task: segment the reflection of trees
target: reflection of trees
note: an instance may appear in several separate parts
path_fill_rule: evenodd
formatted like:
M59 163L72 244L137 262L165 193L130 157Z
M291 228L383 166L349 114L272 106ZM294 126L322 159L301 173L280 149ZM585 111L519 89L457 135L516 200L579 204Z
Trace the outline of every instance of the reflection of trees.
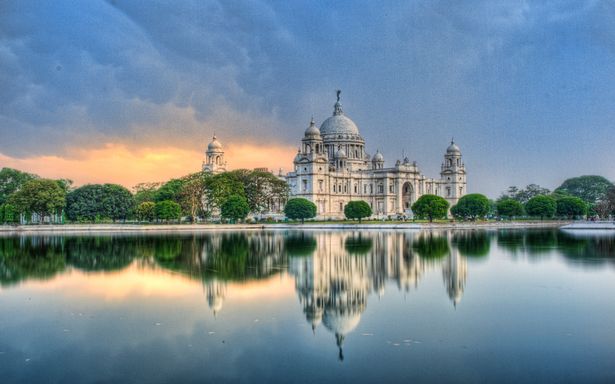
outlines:
M555 228L555 230L528 230L525 235L525 247L527 254L531 256L535 256L553 251L556 247L557 243L557 236L558 232Z
M51 278L65 269L66 265L63 249L63 243L61 238L53 237L0 237L0 285L5 286L15 284L27 279L32 279L43 280Z
M598 265L606 262L615 264L615 236L609 234L604 236L578 234L563 232L558 233L558 247L564 256L575 264L588 265Z
M102 237L69 237L64 239L64 247L67 263L76 268L85 271L104 271L121 270L128 266L132 262L139 247L138 243L135 238L126 237L122 237L100 236Z
M312 235L303 231L298 233L293 231L287 235L284 241L284 245L285 249L289 256L294 257L311 256L316 249L317 245L316 240Z
M437 259L446 256L450 251L447 238L438 234L431 232L427 232L419 235L417 239L413 243L413 248L422 258Z
M460 254L465 257L483 257L488 255L490 250L490 235L485 231L481 231L478 230L474 231L462 231L453 233L452 244L458 249Z
M354 255L365 255L371 250L372 246L372 239L367 235L365 235L360 232L358 234L354 234L346 238L344 245L345 249L349 254Z
M497 232L497 243L500 248L507 250L514 254L524 249L524 239L525 235L523 230L513 229L504 229Z

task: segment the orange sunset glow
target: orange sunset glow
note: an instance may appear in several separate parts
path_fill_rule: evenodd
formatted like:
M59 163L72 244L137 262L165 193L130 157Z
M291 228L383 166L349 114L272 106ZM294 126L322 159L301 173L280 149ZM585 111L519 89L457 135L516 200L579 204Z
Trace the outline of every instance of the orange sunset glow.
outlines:
M108 143L101 147L87 150L75 149L68 157L56 156L41 156L22 158L10 157L0 153L0 162L2 166L14 168L49 178L65 178L73 180L76 186L91 183L116 183L130 187L142 182L164 181L200 170L204 156L202 152L172 147L149 147L133 149L121 144ZM277 145L229 144L225 148L225 155L230 169L266 167L276 172L280 168L289 170L296 149L291 146Z

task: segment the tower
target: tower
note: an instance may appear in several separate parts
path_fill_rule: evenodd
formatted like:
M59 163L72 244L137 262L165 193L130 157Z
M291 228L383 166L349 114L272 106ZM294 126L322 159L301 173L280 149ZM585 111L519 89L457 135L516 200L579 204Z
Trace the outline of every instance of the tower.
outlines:
M465 166L462 160L462 155L459 146L451 139L451 143L447 149L444 157L444 161L441 168L441 180L443 187L441 194L452 206L456 204L461 197L466 193L466 173Z
M224 172L226 171L226 166L227 164L224 159L224 153L222 144L218 141L214 133L212 140L208 145L206 153L206 158L202 166L203 171L208 172L215 173L213 174Z

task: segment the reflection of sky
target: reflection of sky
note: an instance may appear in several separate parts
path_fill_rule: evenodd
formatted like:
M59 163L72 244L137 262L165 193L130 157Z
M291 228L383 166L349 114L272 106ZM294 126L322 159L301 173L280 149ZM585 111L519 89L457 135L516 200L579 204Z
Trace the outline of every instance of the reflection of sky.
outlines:
M563 261L558 249L548 250L537 256L496 246L497 240L493 238L488 257L467 259L467 277L462 299L455 308L450 301L442 270L449 260L445 257L425 270L414 290L399 289L396 279L386 279L384 289L370 291L358 325L344 340L344 362L338 362L334 335L321 326L313 334L298 300L294 275L285 272L257 281L227 283L223 307L215 317L207 302L204 285L181 274L135 264L118 272L87 274L72 270L45 282L31 281L0 290L0 372L4 382L92 382L96 381L157 382L201 380L285 381L289 378L305 382L342 380L379 381L384 377L421 381L494 381L503 377L511 381L542 381L555 378L573 381L592 381L612 379L610 365L615 355L615 307L611 296L615 283L613 268L605 265L586 269ZM312 256L302 256L302 261L319 255L318 247ZM393 235L386 234L381 237L390 243Z

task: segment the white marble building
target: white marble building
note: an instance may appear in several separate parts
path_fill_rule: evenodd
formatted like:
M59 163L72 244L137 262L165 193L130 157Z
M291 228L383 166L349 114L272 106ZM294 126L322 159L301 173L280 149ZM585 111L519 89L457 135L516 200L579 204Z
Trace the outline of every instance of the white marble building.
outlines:
M344 114L340 100L340 91L338 91L333 115L325 120L318 129L313 119L306 130L299 150L294 160L294 171L287 174L287 180L293 197L303 197L315 203L319 218L340 218L344 216L343 210L348 201L363 200L370 204L375 215L380 217L402 215L411 216L410 206L423 194L434 194L444 198L453 206L466 192L466 172L460 148L452 141L445 153L439 179L429 178L422 174L416 162L411 162L407 158L396 161L394 166L385 167L385 158L378 150L372 158L366 151L365 141L361 135L356 124Z

